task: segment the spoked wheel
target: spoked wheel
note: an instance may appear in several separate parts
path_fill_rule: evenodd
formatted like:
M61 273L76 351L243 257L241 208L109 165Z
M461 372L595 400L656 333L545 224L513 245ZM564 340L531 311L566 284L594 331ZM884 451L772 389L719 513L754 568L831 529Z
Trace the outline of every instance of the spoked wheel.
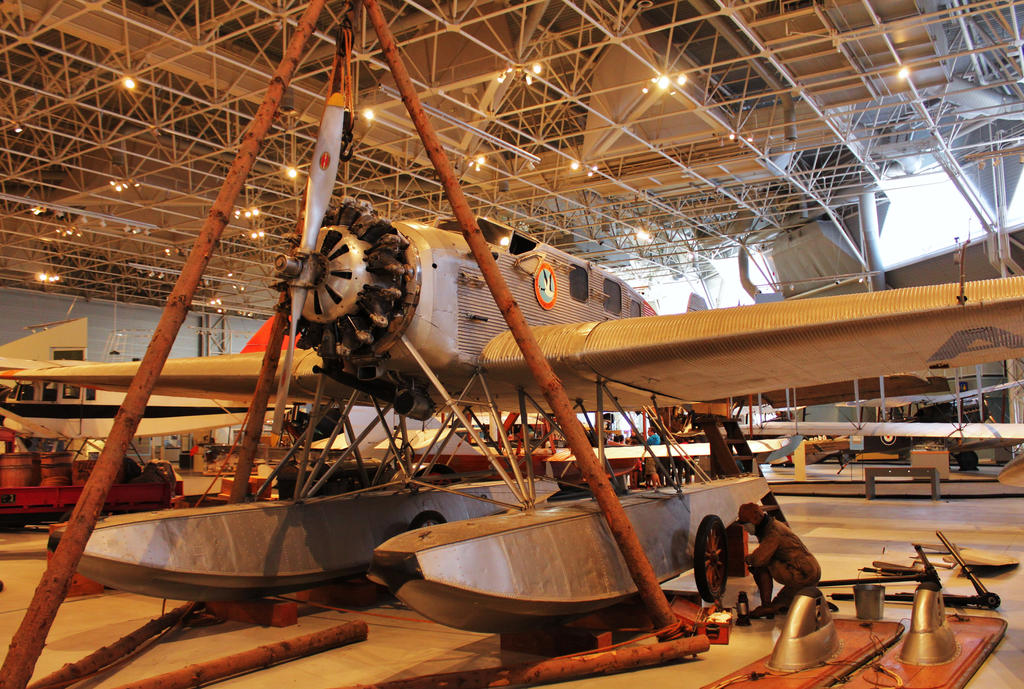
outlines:
M728 554L726 530L722 521L717 515L706 515L697 529L694 550L694 574L698 591L705 602L713 602L720 600L726 588L728 560Z

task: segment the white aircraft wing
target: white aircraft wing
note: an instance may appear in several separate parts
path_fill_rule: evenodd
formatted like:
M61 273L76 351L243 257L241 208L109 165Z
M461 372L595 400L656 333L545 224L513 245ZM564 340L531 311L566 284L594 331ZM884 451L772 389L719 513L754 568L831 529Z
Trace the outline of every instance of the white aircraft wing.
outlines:
M887 396L884 401L886 408L907 406L913 404L934 404L953 401L960 399L968 403L976 400L979 390L975 388L960 393L924 394L895 396L891 398ZM980 389L981 393L985 395L993 392L997 392L1022 386L1021 382L1011 381L995 385L986 386ZM880 397L867 400L862 400L859 404L854 401L845 401L837 404L847 407L867 407L880 408L883 401Z
M153 390L153 394L186 397L198 397L229 401L249 401L254 391L263 356L261 352L203 357L168 359ZM11 368L0 373L0 378L24 381L44 380L114 391L126 391L138 370L139 362L118 362L114 363L88 363L65 367L41 368ZM315 376L311 368L320 360L312 351L299 353L294 364L295 388L289 397L300 401L312 399L315 389Z
M756 434L786 435L800 433L809 436L887 436L929 438L958 438L1004 440L1020 439L1024 443L1024 424L1004 423L969 423L960 425L952 423L882 422L859 423L847 422L808 422L772 421L754 425Z
M805 386L914 371L972 365L1024 355L1024 276L965 284L966 303L958 304L960 285L954 284L747 306L682 314L536 327L538 342L572 397L593 398L597 378L611 382L615 394L628 403L650 398L650 394L700 402L751 394L770 389ZM481 363L491 377L512 386L531 380L525 362L509 332L493 338L484 349Z

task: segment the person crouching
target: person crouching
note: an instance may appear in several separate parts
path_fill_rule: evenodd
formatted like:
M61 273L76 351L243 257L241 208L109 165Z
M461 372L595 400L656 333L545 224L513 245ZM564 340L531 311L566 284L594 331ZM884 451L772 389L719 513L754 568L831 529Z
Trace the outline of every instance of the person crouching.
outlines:
M757 536L760 545L744 558L757 584L761 605L750 612L750 618L763 617L785 612L796 594L803 588L817 585L821 578L821 569L819 563L793 531L785 524L777 520L756 503L745 503L739 507L738 519L747 531ZM775 580L781 584L782 588L773 600L772 595Z

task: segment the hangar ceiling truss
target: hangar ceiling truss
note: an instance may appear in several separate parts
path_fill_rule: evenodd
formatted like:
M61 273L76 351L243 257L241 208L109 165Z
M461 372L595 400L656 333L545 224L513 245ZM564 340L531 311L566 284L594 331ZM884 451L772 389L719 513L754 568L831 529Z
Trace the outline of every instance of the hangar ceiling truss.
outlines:
M704 279L715 274L714 260L735 256L742 245L760 249L814 218L843 226L847 250L867 271L853 214L859 194L889 178L938 170L955 184L986 234L1006 233L1007 173L1019 177L1024 113L1021 37L1022 0L713 0L665 1L530 0L519 2L418 0L389 4L392 28L476 211L593 261L609 265L640 285L667 278ZM0 22L0 286L112 298L160 304L219 188L233 154L304 5L290 0L130 0L97 3L78 0L3 0ZM197 306L232 313L265 314L274 300L269 265L293 231L342 4L331 2L214 261ZM368 197L385 216L431 222L448 215L446 202L397 97L368 24L356 24L358 107L374 115L357 119L355 156L340 171L338 193Z

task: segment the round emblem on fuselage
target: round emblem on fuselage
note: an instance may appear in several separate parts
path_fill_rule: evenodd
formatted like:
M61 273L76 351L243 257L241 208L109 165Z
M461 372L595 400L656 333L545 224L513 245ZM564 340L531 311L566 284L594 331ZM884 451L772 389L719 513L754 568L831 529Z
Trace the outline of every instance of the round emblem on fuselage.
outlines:
M554 270L551 265L545 262L541 262L535 273L534 282L535 294L538 302L541 307L546 310L553 308L556 302L558 294L557 280Z
M331 158L329 152L323 152L319 160L319 166L321 170L326 170L330 163Z

